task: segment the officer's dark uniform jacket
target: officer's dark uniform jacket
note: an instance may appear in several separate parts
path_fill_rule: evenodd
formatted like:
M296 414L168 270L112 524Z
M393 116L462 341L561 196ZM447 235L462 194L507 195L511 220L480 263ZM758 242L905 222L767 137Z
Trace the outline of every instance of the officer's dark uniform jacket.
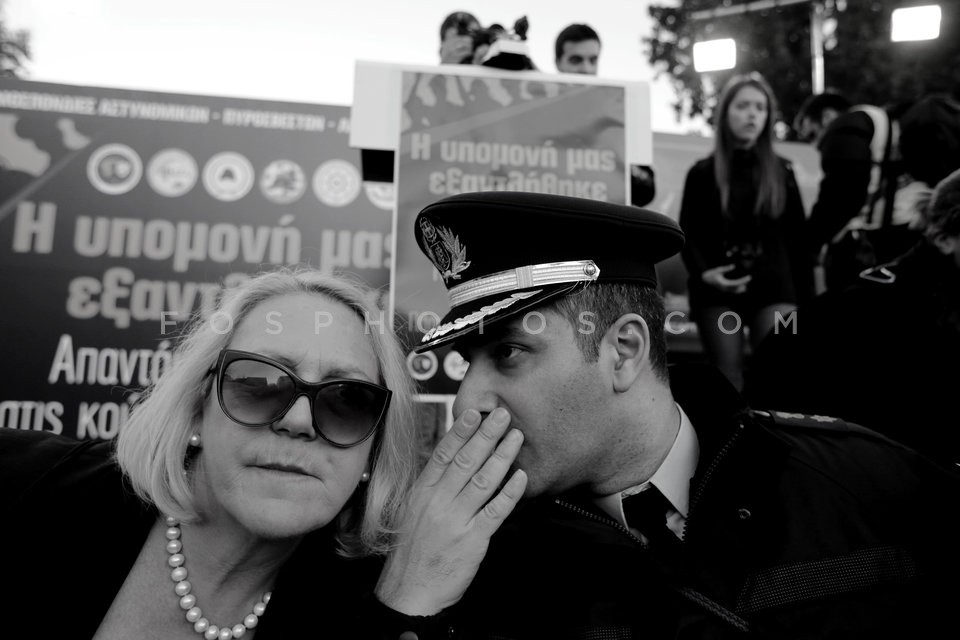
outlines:
M708 394L722 383L675 370L671 374L675 396L696 429L701 449L699 467L693 480L681 560L658 557L644 548L642 541L598 509L590 498L567 495L523 504L495 536L478 575L461 602L436 617L417 619L394 617L392 630L411 629L424 638L725 638L730 637L819 638L936 637L956 607L958 478L875 432L828 418L746 410L733 390Z
M857 285L838 291L829 291L798 310L798 330L770 334L756 351L747 378L747 397L753 406L774 406L786 411L832 415L863 424L946 465L960 464L960 424L956 394L960 383L960 277L960 271L951 256L947 256L927 242L923 241L893 262L863 272Z

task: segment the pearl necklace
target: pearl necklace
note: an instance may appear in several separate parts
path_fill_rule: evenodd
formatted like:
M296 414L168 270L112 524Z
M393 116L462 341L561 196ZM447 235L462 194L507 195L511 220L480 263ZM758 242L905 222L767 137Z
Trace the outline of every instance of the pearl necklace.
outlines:
M242 624L220 627L211 623L202 614L200 607L196 605L196 597L191 594L192 584L186 580L188 574L185 565L185 558L182 552L181 531L179 521L169 515L165 521L167 528L165 534L167 540L166 549L169 555L168 564L172 569L171 578L176 584L174 590L179 599L179 607L186 612L185 617L188 623L192 624L194 631L202 635L207 640L227 640L243 637L247 631L256 627L271 598L271 592L266 592L250 613L243 620Z

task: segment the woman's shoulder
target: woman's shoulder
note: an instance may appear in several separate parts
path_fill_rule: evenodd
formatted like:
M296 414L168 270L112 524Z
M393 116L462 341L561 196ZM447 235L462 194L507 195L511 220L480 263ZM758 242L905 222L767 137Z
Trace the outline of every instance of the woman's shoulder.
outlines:
M714 163L713 154L700 159L693 164L688 171L688 179L699 180L705 179L712 180L714 179Z
M329 584L336 590L371 589L376 582L384 561L384 557L372 555L351 557L342 553L336 537L336 527L331 525L306 535L291 558L285 565L281 578L289 583L296 583L301 580L315 581L317 568L322 567L323 573L331 579Z
M5 428L0 430L0 501L9 504L41 486L73 487L84 480L108 474L120 474L113 460L113 443L106 441L79 441L52 433Z
M696 161L691 168L691 172L695 171L700 172L713 171L714 161L714 155L712 152L711 154Z
M264 637L294 637L315 620L316 602L322 602L336 614L327 617L324 630L327 637L338 638L367 637L358 633L358 628L366 628L362 621L362 605L371 597L383 566L384 558L376 556L350 558L339 554L332 526L306 535L295 552L285 563L278 580L268 612L259 631L264 632Z

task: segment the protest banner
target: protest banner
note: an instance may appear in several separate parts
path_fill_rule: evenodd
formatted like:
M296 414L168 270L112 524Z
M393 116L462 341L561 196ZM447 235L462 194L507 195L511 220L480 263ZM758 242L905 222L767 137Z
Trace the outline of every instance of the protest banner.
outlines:
M394 262L391 298L394 324L412 346L437 322L447 307L446 291L435 268L415 245L413 227L417 213L426 205L450 194L495 190L552 193L627 204L629 164L650 162L649 94L644 83L620 83L591 77L505 71L481 67L404 67L385 65L374 69L358 63L353 120L371 125L351 132L351 143L364 148L395 149L397 197ZM426 354L408 353L408 371L420 384L426 400L452 395L466 368L458 353L446 348ZM363 86L378 86L377 96L365 95ZM549 230L544 229L544 241L549 242Z
M358 150L348 148L349 110L343 107L106 89L0 79L0 280L5 302L0 320L0 427L43 430L82 439L116 437L139 390L157 378L168 363L175 338L193 314L209 314L222 288L264 268L299 264L353 272L377 288L388 284L391 255L392 186L362 182Z
M483 78L408 71L403 73L401 136L397 156L397 228L394 279L392 285L394 319L416 344L424 332L435 326L448 305L446 291L434 266L417 248L412 230L417 213L429 203L452 194L485 191L522 191L560 194L625 204L627 200L627 164L625 160L625 95L624 87L574 84L553 77L534 80L502 74ZM453 394L467 367L457 352L449 348L408 357L408 369L428 393ZM550 229L544 229L543 242L550 242Z

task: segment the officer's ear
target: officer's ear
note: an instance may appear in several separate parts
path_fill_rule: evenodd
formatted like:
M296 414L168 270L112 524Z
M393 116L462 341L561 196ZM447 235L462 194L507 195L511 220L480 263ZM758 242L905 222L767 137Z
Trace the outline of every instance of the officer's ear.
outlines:
M629 313L622 316L612 324L604 336L603 347L611 360L614 391L624 392L630 389L644 370L649 369L650 335L648 325L640 314Z

